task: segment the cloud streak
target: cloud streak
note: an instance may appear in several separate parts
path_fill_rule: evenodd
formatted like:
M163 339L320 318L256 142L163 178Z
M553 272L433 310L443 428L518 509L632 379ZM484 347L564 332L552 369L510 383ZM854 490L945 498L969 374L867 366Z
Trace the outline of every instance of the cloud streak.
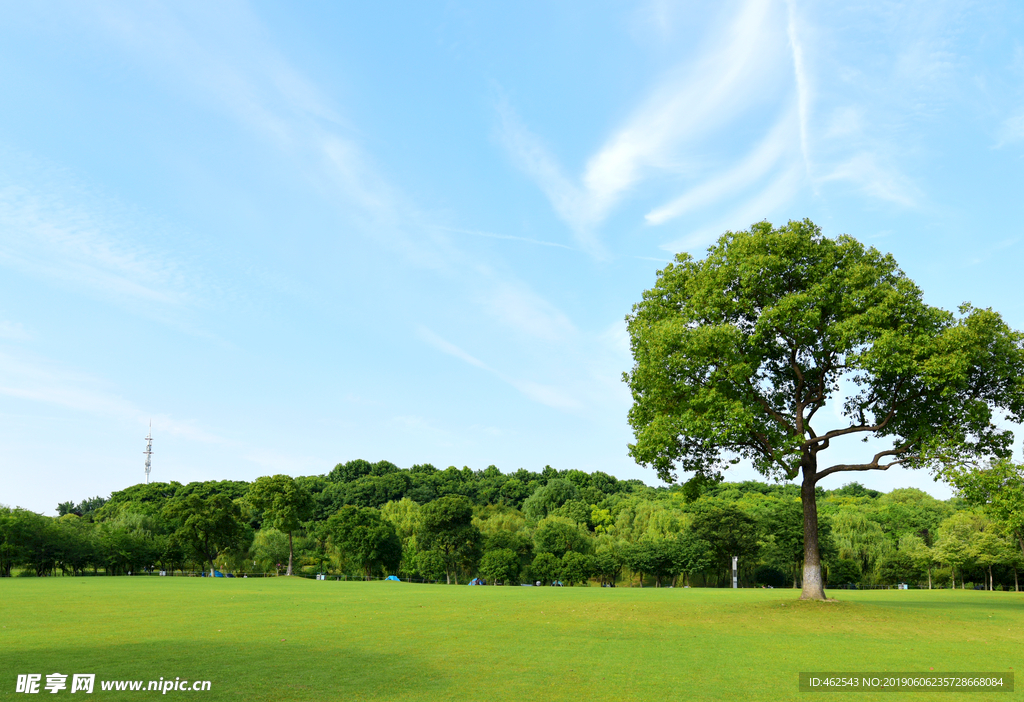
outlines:
M92 290L120 301L129 300L166 306L177 306L196 303L197 283L180 265L165 254L132 242L130 236L118 234L131 227L123 216L108 214L117 207L80 194L75 186L67 182L44 182L42 186L29 183L30 179L22 176L20 185L13 185L9 174L0 185L0 228L5 232L0 241L0 262L42 277Z
M782 21L770 0L746 0L729 26L720 30L708 44L711 48L695 61L688 61L669 72L587 161L578 183L571 179L538 137L532 133L504 100L497 104L500 139L516 165L538 185L559 217L569 226L580 246L598 257L605 252L596 230L625 197L643 182L658 176L673 176L688 168L684 151L709 134L718 133L748 108L772 97L769 86L776 82L781 45L772 29Z
M577 410L582 406L578 401L557 387L533 381L514 378L489 366L456 345L449 342L427 328L420 325L417 329L417 336L426 343L436 349L495 376L535 402L557 409L566 410Z
M147 413L129 400L97 387L98 381L92 377L55 368L0 352L0 395L23 400L48 404L95 416L130 422L145 426L150 420L161 430L190 440L211 444L228 444L227 440L198 427L192 422L176 420L168 415Z
M721 174L710 178L670 202L651 211L644 218L650 225L660 225L697 209L710 206L742 189L747 188L771 172L791 149L794 140L793 127L794 122L792 112L787 112L774 126L760 143L739 163Z

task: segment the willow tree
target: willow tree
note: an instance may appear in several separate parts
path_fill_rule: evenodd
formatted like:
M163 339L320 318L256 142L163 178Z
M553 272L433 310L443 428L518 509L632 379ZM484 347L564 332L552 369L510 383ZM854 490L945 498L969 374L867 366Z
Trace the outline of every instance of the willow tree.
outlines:
M804 538L803 599L823 599L815 487L824 477L856 471L885 470L896 465L916 469L985 456L1009 456L1013 434L995 425L1000 414L1018 424L1024 411L1024 336L1008 327L996 312L963 305L956 314L925 304L921 290L902 272L894 259L847 236L827 239L809 219L777 228L764 221L746 231L725 233L700 261L684 253L658 273L656 283L626 317L635 366L623 376L634 396L629 418L636 440L628 449L638 463L654 468L664 481L674 482L678 471L693 473L692 481L716 480L727 466L745 460L765 476L801 481ZM828 448L848 437L874 440L873 447L853 461L826 462Z

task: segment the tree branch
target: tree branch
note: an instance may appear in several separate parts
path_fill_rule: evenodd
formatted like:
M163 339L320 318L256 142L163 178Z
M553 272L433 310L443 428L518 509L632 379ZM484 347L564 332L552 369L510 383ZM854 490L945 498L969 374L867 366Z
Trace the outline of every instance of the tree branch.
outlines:
M885 427L895 414L898 403L892 406L884 419L880 422L873 425L860 424L851 426L843 429L832 430L821 436L815 436L802 442L804 446L810 446L816 443L822 443L826 446L832 438L834 438L855 433L879 431Z
M758 403L772 418L781 423L788 429L791 434L795 434L795 428L788 422L786 417L772 407L768 401L761 396L748 377L745 382Z
M838 464L816 474L816 481L833 473L841 472L875 470L885 470L906 460L905 458L898 458L905 455L910 449L909 445L898 448L885 450L880 452L875 455L871 463L861 464ZM888 456L898 457L883 465L879 461Z

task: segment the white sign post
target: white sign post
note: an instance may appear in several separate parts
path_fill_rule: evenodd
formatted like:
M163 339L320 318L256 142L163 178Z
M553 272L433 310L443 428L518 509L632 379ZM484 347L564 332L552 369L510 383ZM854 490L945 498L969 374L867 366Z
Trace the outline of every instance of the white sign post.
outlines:
M738 588L738 580L737 569L738 557L734 556L732 558L732 586L734 589Z

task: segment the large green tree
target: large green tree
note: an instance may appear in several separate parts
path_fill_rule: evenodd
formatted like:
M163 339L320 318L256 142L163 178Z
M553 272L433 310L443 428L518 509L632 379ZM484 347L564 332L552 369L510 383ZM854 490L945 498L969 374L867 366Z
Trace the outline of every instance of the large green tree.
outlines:
M313 498L304 485L289 476L280 475L259 477L251 486L246 495L246 501L262 514L262 524L279 530L288 535L289 555L286 575L291 576L293 572L293 532L301 527L303 521L309 519L313 512L314 504Z
M347 506L328 519L327 524L335 545L361 567L367 580L377 570L394 571L399 567L402 557L402 544L394 525L389 521L383 518L378 510L366 507Z
M836 473L886 469L895 465L917 468L979 456L1009 456L1012 432L998 429L993 421L1000 410L1016 423L1024 416L1024 336L1010 329L994 311L963 305L959 315L925 304L920 290L900 269L893 258L844 235L830 240L809 219L776 228L764 221L745 231L725 233L701 261L683 253L659 273L655 284L627 316L634 366L624 377L634 397L629 417L636 438L629 452L640 463L654 468L662 479L673 481L678 470L693 472L698 480L716 476L725 464L746 460L763 475L800 481L804 521L803 598L824 599L815 488L820 480ZM874 438L880 446L858 461L822 465L823 453L843 437Z
M209 563L212 577L214 573L214 562L219 554L229 550L240 550L247 547L249 534L243 522L240 507L227 494L217 493L205 497L197 493L188 495L176 497L168 501L162 512L164 517L179 525L174 534L176 542L181 544L190 555L205 563Z
M418 533L418 544L422 549L438 551L444 560L447 583L451 585L452 577L458 584L457 573L460 566L473 567L481 556L481 548L483 537L479 529L472 524L473 510L469 499L460 495L446 495L424 506L420 511L420 527Z
M521 568L519 557L515 551L507 548L503 548L487 551L480 560L479 573L493 584L501 582L507 585L516 585Z

